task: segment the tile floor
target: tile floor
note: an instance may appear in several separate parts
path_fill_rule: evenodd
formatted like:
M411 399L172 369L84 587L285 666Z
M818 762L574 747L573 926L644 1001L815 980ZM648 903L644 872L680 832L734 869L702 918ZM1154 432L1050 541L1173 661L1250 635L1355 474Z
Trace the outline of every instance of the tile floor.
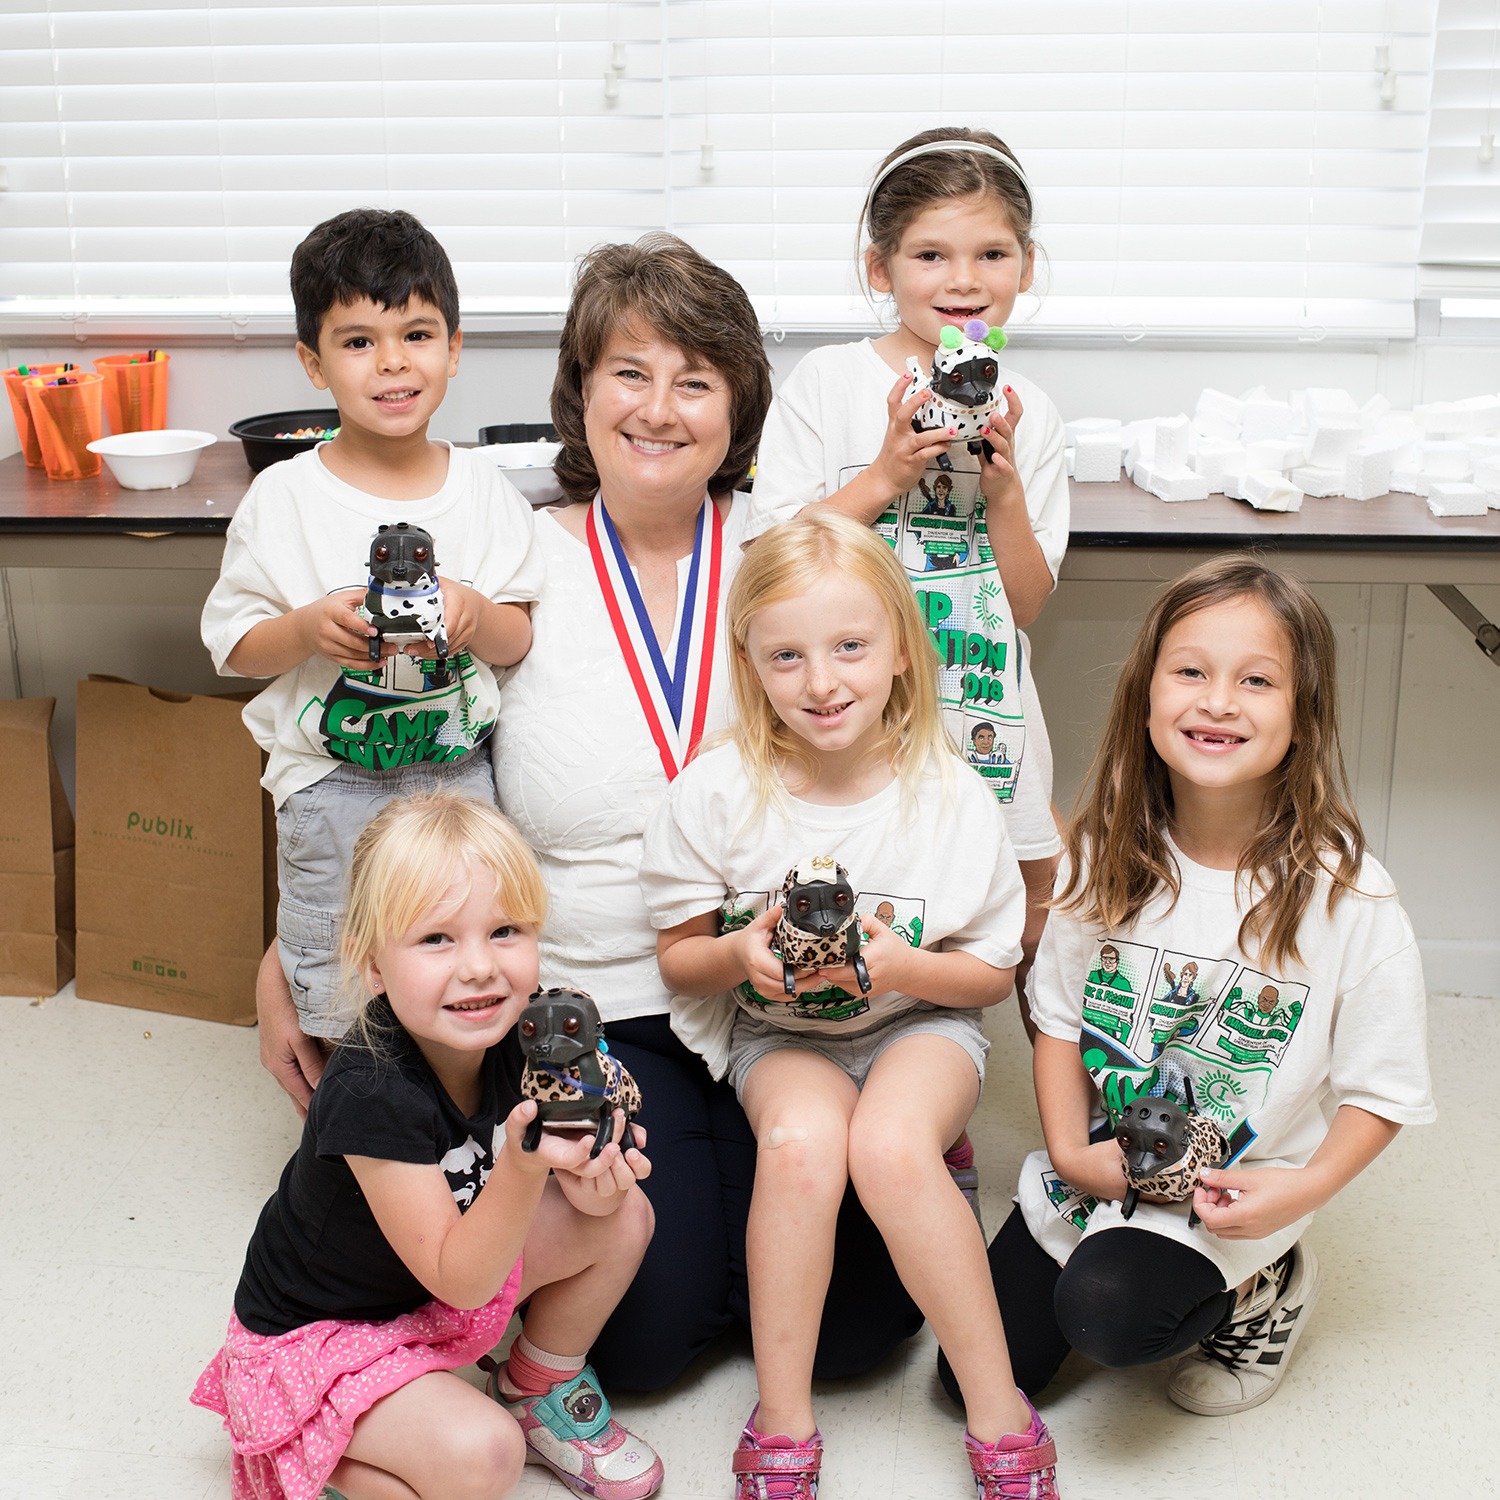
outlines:
M0 1116L0 1496L5 1500L228 1500L227 1440L214 1417L187 1404L188 1389L220 1340L250 1227L299 1134L293 1110L258 1064L256 1032L78 1001L69 990L42 1005L0 998L0 1044L6 1101ZM1496 1494L1500 1437L1499 1171L1488 1125L1489 1061L1500 1048L1500 1001L1440 997L1432 1002L1432 1046L1440 1122L1408 1132L1310 1231L1326 1269L1325 1293L1281 1392L1265 1407L1227 1420L1191 1417L1166 1401L1163 1366L1110 1374L1073 1357L1042 1403L1060 1448L1067 1500L1269 1500L1273 1497L1415 1497ZM959 1443L960 1421L935 1380L933 1342L927 1334L864 1378L819 1390L819 1414L829 1449L822 1500L928 1500L972 1494ZM669 1469L663 1500L728 1500L727 1455L754 1396L747 1340L730 1336L668 1392L618 1402L622 1416L660 1447ZM1011 1007L992 1017L991 1081L974 1128L990 1228L1001 1222L1020 1158L1038 1138L1025 1042ZM517 1494L524 1500L567 1493L543 1471L529 1468Z

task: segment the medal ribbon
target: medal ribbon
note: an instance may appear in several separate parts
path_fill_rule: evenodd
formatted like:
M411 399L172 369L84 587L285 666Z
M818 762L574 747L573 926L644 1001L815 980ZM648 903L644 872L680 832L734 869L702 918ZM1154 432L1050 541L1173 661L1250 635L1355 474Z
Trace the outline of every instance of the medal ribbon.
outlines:
M634 575L601 498L596 496L586 521L587 540L599 585L622 655L669 783L693 755L703 734L712 673L722 555L722 521L717 508L706 495L700 511L688 577L683 594L673 670L668 669ZM707 566L703 555L708 540Z

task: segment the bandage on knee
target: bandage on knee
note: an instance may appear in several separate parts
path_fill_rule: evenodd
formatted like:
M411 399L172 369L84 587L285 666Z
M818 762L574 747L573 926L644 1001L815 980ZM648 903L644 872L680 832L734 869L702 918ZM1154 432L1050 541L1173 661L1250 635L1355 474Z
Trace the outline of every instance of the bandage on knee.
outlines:
M785 1144L807 1141L809 1134L805 1128L794 1126L774 1126L759 1144L766 1149L776 1149Z

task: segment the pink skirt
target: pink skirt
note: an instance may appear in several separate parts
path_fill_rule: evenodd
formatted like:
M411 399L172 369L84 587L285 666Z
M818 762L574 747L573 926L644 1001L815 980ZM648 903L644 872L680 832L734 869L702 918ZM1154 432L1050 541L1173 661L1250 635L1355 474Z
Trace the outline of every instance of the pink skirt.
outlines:
M384 1323L321 1320L278 1336L260 1336L245 1329L232 1312L224 1346L200 1377L190 1400L223 1416L233 1444L232 1500L316 1500L347 1448L355 1422L379 1400L428 1372L453 1370L475 1361L499 1343L512 1316L523 1273L519 1257L500 1292L484 1307L463 1312L436 1300Z

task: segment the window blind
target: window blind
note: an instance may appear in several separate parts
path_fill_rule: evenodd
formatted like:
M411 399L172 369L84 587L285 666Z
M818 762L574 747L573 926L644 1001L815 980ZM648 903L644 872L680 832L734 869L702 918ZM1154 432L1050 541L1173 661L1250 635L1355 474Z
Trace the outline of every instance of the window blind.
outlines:
M1495 131L1496 107L1500 102L1500 0L1440 0L1436 21L1431 110L1419 255L1421 290L1433 296L1473 291L1500 293L1500 163L1480 159L1481 136Z
M231 317L239 327L286 319L286 267L294 245L317 220L359 203L409 208L435 231L455 261L469 327L556 326L574 258L597 243L670 227L740 276L769 326L791 330L865 327L875 318L854 280L854 226L873 165L906 135L940 122L992 128L1015 148L1036 190L1043 297L1025 300L1012 325L1082 335L1220 331L1303 337L1411 333L1435 0L1267 0L1254 7L1185 0L1063 0L1037 8L887 0L619 0L615 3L196 4L14 0L0 19L0 153L10 187L0 198L1 318ZM1382 107L1374 47L1389 40L1399 83L1395 104Z

